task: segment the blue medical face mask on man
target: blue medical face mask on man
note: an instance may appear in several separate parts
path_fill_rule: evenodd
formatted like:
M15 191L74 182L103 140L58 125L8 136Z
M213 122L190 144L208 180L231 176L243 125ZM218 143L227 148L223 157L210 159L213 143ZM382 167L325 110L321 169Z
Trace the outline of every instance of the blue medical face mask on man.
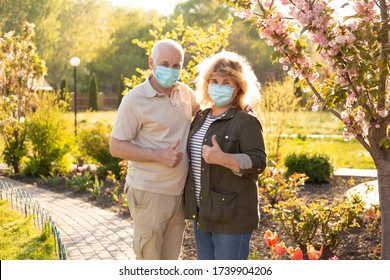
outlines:
M171 68L158 65L156 67L155 73L155 77L160 86L161 86L165 88L170 88L173 84L179 80L180 74L180 69Z
M210 83L208 86L208 94L215 105L219 107L223 107L229 105L232 101L232 97L234 90L234 88L227 86L215 84Z

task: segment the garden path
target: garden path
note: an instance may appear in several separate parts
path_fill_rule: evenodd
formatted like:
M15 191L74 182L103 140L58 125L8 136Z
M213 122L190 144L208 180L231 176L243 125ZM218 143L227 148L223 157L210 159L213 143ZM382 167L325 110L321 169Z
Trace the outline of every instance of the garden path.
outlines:
M71 198L63 194L56 193L35 187L29 184L25 184L0 176L0 180L8 182L30 194L40 205L48 211L57 225L61 234L62 240L66 247L67 251L68 259L75 260L122 260L135 259L135 255L132 248L132 243L133 231L131 223L121 218L118 214L101 209L79 199Z

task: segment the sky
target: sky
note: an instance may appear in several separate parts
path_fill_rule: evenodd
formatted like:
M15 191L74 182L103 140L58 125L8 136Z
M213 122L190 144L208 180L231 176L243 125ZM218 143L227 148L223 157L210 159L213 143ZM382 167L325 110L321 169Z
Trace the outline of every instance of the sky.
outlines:
M168 15L172 13L176 4L180 2L184 2L187 0L111 0L114 6L115 5L123 6L138 7L143 8L146 10L156 10L160 13L164 15Z

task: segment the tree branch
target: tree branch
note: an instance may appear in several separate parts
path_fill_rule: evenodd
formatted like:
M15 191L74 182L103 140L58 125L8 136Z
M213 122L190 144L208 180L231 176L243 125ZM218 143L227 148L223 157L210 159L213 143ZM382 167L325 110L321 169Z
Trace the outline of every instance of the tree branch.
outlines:
M324 99L318 92L312 84L313 83L309 82L307 78L305 79L307 83L313 92L320 101L322 102L326 101ZM330 108L329 111L341 121L344 123L339 112L337 112L334 108Z

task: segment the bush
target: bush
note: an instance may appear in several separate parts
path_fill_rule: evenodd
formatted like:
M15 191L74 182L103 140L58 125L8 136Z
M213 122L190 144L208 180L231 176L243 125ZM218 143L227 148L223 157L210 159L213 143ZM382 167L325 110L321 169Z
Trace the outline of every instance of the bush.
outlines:
M306 181L309 183L314 183L329 182L333 174L334 170L334 166L329 156L324 154L297 153L287 155L284 162L286 167L288 168L286 175L288 177L295 173L303 173L305 174L310 178Z
M111 126L100 123L96 123L96 125L92 127L87 127L82 129L79 134L78 143L79 149L84 156L91 158L101 165L98 168L98 172L100 177L104 177L109 169L119 178L120 174L120 168L119 163L121 160L112 156L109 150L109 144L110 138Z
M23 171L26 175L38 175L45 176L51 174L63 174L69 171L71 164L68 156L74 141L73 134L69 131L67 122L62 113L66 111L66 107L61 101L59 102L55 94L45 92L39 95L35 112L31 116L27 123L27 139L30 146L30 150L27 159L26 166Z
M92 175L87 171L81 174L77 174L73 175L70 179L68 178L66 178L66 186L70 188L74 189L78 192L86 192L93 183L92 180Z
M303 248L308 244L313 244L318 247L323 246L330 251L334 251L339 245L342 240L343 233L348 229L354 227L359 227L359 221L361 221L364 210L364 203L359 195L355 195L350 198L345 197L340 200L336 200L331 204L324 200L320 200L307 204L300 198L295 197L285 201L281 201L273 206L269 205L263 208L264 212L271 214L274 220L279 222L282 230L286 235L290 237L291 241Z
M281 201L287 200L292 197L295 197L299 187L303 186L308 178L305 174L294 173L290 176L286 178L285 173L287 169L286 167L280 164L280 162L272 162L272 166L267 166L263 173L258 177L259 193L260 197L264 198L269 204L273 205Z

